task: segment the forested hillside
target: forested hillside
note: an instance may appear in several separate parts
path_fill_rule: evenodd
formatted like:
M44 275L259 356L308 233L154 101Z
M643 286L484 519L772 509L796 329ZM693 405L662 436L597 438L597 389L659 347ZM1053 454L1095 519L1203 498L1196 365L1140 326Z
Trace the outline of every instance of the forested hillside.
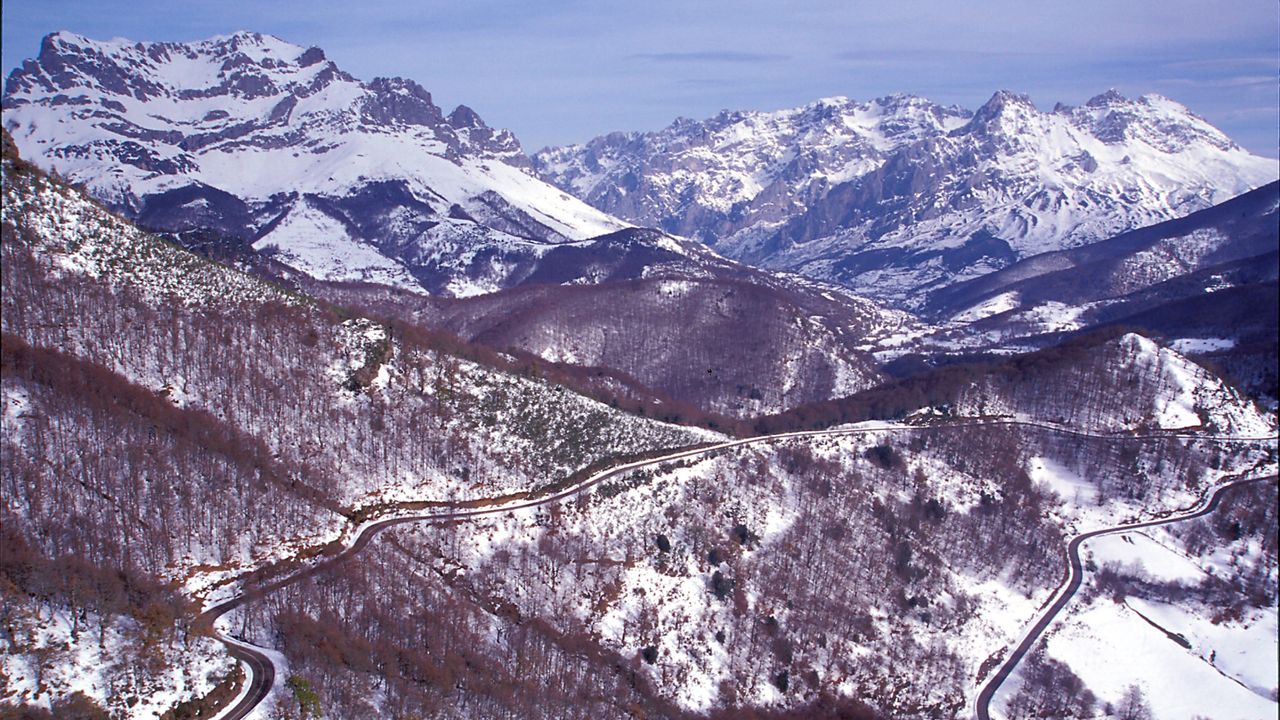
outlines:
M229 616L229 631L278 652L281 683L269 701L286 717L316 706L332 717L832 716L949 717L962 715L1003 648L1053 589L1063 569L1056 554L1069 534L1127 517L1144 517L1179 508L1231 474L1275 470L1274 422L1209 372L1139 335L1114 333L990 366L943 370L758 421L723 425L742 433L831 427L834 433L761 440L630 471L561 501L469 520L409 524L387 532L351 558L248 601ZM8 704L61 714L100 707L116 717L159 717L175 708L222 705L247 679L193 622L202 597L228 597L327 557L357 523L405 507L481 506L560 488L607 459L705 443L722 436L629 415L549 382L527 355L502 355L408 323L373 320L209 262L138 230L10 154L4 162L3 471ZM1256 588L1275 571L1245 562L1235 603L1268 611L1275 598ZM1041 663L1038 677L1068 683L1070 667ZM875 418L916 423L844 425Z
M128 587L168 583L183 598L271 561L315 552L334 539L360 510L398 500L445 501L511 495L550 485L604 456L700 442L711 435L633 417L535 377L515 363L435 335L351 316L197 257L133 228L75 190L6 153L4 164L3 398L5 411L3 467L5 531L22 538L31 556L76 572L118 575ZM79 607L74 590L38 588L30 573L16 569L9 579L15 597L41 597L50 608ZM52 701L39 680L24 674L18 697L45 703ZM92 688L100 698L112 695L101 680ZM190 619L184 607L172 617ZM458 354L490 359L488 365Z
M495 349L519 349L549 362L584 368L608 368L656 394L710 413L742 419L843 396L877 385L882 378L867 348L913 324L910 318L832 289L786 288L782 278L736 270L717 274L653 271L640 278L575 285L533 284L478 297L462 299L425 298L373 288L327 285L316 290L342 302L365 306L386 315L444 329Z
M1094 630L1175 620L1186 633L1167 632L1203 683L1185 685L1213 699L1247 689L1265 711L1276 705L1268 675L1213 650L1215 642L1273 649L1276 623L1276 412L1182 352L1187 344L1116 324L1036 351L968 343L1001 313L989 302L1016 284L958 286L955 311L936 327L819 282L745 268L659 231L628 229L588 239L588 230L615 227L592 212L527 264L494 285L483 253L463 256L427 285L462 295L511 283L504 291L468 298L424 297L413 284L372 285L322 273L282 286L146 233L69 183L22 160L4 133L0 304L0 597L0 718L206 718L244 696L258 718L957 718L985 712L980 693L1074 576L1081 595L992 700L1001 718L1113 717L1142 698L1088 664L1107 649ZM363 93L361 121L376 124L379 107L414 134L411 110L426 108L441 160L489 177L520 173L516 147L459 109L446 120L413 86L379 81L365 86L331 68L322 86L351 86ZM509 201L468 193L432 239L454 241L462 224L492 240L531 218L502 215ZM323 54L243 33L187 59L202 61L240 45L292 55L259 67L284 76L324 72ZM1079 577L1068 566L1084 534L1195 512L1203 515L1143 533L1089 540ZM1103 109L1033 114L1019 98L996 96L988 125L1005 116L1082 123ZM1181 239L1155 231L1128 238L1145 249L1103 258L1131 270ZM1275 211L1254 201L1240 262L1272 236L1254 230ZM1182 575L1161 576L1125 563L1134 552L1182 562ZM182 46L109 46L140 68ZM1177 278L1150 271L1144 290L1224 267L1190 262ZM954 340L945 351L1000 350L978 363L921 355ZM47 64L79 47L65 37L50 44ZM464 164L460 137L487 145ZM983 119L939 116L938 130ZM292 197L288 218L318 200ZM280 132L292 109L257 130ZM1209 244L1231 246L1230 226Z

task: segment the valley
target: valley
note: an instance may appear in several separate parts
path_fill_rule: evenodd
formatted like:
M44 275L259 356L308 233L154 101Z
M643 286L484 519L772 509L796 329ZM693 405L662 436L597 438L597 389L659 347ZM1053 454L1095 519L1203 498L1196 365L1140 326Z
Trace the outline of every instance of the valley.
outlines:
M0 718L680 718L1251 718L1275 712L1277 640L1277 289L1280 285L1280 165L1248 151L1180 104L1152 93L1132 100L1114 91L1045 112L1024 95L1001 90L975 111L902 93L864 102L830 97L785 111L738 111L531 153L464 104L446 113L423 86L405 78L356 79L320 50L250 31L191 42L138 42L55 32L7 80L4 96L0 410Z

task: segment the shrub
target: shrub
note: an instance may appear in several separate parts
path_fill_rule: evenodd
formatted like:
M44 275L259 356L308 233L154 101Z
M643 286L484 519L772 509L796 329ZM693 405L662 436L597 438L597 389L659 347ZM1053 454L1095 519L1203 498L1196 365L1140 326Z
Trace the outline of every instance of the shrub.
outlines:
M903 460L896 450L889 445L885 444L880 444L867 449L864 454L864 457L875 465L886 470L894 469L903 465Z
M717 599L723 600L729 596L733 589L735 584L733 580L726 577L718 570L712 574L712 589Z

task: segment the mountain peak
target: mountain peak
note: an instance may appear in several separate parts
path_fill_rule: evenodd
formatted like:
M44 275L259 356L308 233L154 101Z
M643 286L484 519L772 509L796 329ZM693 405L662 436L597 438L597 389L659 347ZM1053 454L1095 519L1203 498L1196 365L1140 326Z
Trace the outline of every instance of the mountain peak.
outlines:
M848 97L838 95L821 98L811 103L805 107L816 108L834 108L847 106L851 102Z
M1086 102L1086 106L1091 107L1104 107L1118 104L1129 103L1128 99L1113 87L1104 92L1095 96Z
M206 232L237 253L273 247L276 262L321 279L386 281L403 287L463 293L492 289L520 264L541 256L551 244L597 236L625 225L546 185L526 171L529 161L511 132L489 128L472 109L461 105L447 119L426 88L407 78L379 77L364 83L339 69L320 48L297 45L257 32L240 32L188 43L90 40L67 32L47 36L40 55L12 73L5 84L4 119L24 157L85 185L90 193L154 230L178 234ZM472 267L460 248L490 247L502 259Z
M914 94L904 93L895 93L877 98L873 101L877 105L889 108L906 107L922 105L932 105L933 103L927 99Z
M1035 105L1028 94L1003 89L995 92L989 100L977 110L976 115L995 115L1003 112L1011 108L1021 108L1035 110Z
M460 104L449 114L448 119L449 124L457 129L480 128L487 128L487 126L478 114L468 106Z
M1153 96L1130 100L1111 89L1082 107L1057 106L1052 113L1040 111L1026 94L1001 89L975 113L905 94L834 106L832 98L777 112L721 113L703 122L682 119L660 132L593 140L579 147L544 150L534 160L543 175L600 208L634 222L705 241L727 257L806 274L908 305L919 289L986 272L1026 255L1096 241L1124 230L1183 215L1275 179L1275 163L1244 152L1213 127L1175 103Z
M1017 122L1021 119L1039 114L1039 112L1028 95L1007 90L999 90L983 105L974 113L966 129L957 130L956 132L980 131L987 132L1008 122Z

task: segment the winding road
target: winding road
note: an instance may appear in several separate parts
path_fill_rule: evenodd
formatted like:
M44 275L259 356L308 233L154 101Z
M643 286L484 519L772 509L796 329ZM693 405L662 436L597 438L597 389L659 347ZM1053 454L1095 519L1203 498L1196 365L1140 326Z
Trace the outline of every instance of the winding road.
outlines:
M991 720L990 703L1002 685L1048 627L1071 600L1083 581L1083 567L1079 552L1083 543L1096 537L1193 519L1214 512L1226 492L1246 484L1276 480L1276 475L1235 480L1216 486L1195 505L1185 511L1163 518L1100 529L1076 535L1067 545L1068 565L1067 579L1058 591L1058 597L1046 610L1038 621L1031 627L1000 668L987 682L975 699L975 716L980 720Z
M338 553L316 564L267 584L248 588L235 597L207 608L196 619L193 627L209 633L225 645L231 655L244 663L250 674L249 686L235 705L216 714L214 720L244 720L271 692L275 683L275 667L268 655L248 644L223 634L215 625L221 617L244 604L323 571L359 553L384 529L407 523L458 521L540 507L574 497L610 479L634 470L753 444L763 444L798 438L863 435L887 431L919 431L941 427L950 428L974 426L1021 426L1083 437L1134 440L1177 437L1239 441L1275 440L1275 437L1219 437L1171 432L1146 435L1107 435L1090 433L1047 424L1011 421L954 422L943 425L910 425L890 424L821 430L796 431L738 439L680 449L663 455L623 463L604 469L569 487L539 498L509 501L480 507L485 501L461 501L452 509L392 517L366 522L353 541ZM1187 515L1093 532L1075 538L1068 549L1072 559L1070 590L1061 597L1000 670L979 696L979 718L987 720L986 707L994 693L1041 631L1068 600L1081 580L1077 549L1081 541L1100 534L1186 519L1197 515ZM1211 512L1224 485L1197 514Z
M574 497L605 481L633 470L751 444L757 444L801 437L867 434L886 430L921 429L913 426L882 426L834 430L800 431L748 438L686 448L659 456L620 464L605 469L570 487L537 499L515 501L479 508L459 509L394 517L367 522L351 544L335 555L317 564L266 585L250 588L233 598L209 607L198 616L194 624L197 630L210 633L227 647L231 655L246 663L251 677L248 690L233 707L214 716L216 720L243 720L271 693L275 676L274 665L266 654L252 646L224 634L217 629L216 623L222 616L252 600L314 575L360 552L383 530L400 524L426 522L450 522L540 507Z

